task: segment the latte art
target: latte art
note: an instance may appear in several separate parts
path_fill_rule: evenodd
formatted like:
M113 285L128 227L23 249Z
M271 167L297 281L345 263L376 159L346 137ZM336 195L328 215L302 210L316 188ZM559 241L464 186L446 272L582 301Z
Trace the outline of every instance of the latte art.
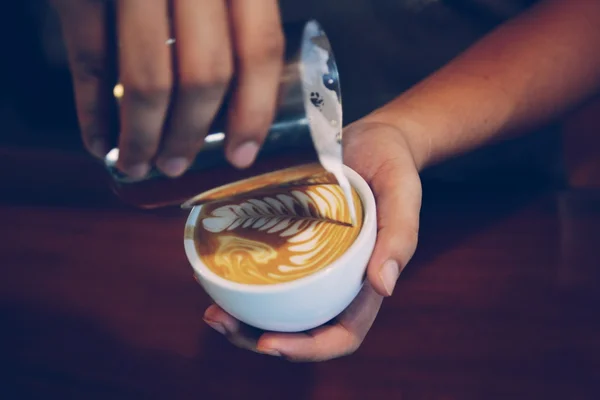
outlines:
M324 183L314 183L285 188L276 188L245 195L232 200L203 205L194 233L195 244L201 259L216 274L232 281L249 284L271 284L291 281L313 273L327 266L341 256L355 240L362 226L362 206L358 195L353 189L353 200L358 213L358 224L351 226L351 216L341 188L330 180L321 177L316 181Z

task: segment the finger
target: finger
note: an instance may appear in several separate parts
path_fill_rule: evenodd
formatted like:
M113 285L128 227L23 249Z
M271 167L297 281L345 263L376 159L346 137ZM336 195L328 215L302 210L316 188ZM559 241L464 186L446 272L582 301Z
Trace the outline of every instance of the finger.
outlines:
M120 80L125 90L120 105L121 122L119 166L125 173L133 177L143 177L149 171L152 160L158 148L170 99L172 84L171 51L166 42L169 37L168 8L167 0L129 0L117 2L117 13L119 45L119 64Z
M371 182L372 187L378 203L378 232L376 245L368 267L368 277L378 292L388 296L392 294L400 273L411 259L417 247L419 224L419 215L421 203L421 188L417 173L401 159L382 166L381 172L376 175Z
M346 153L352 167L360 171L373 190L377 203L378 230L377 241L367 269L368 279L379 294L386 296L391 295L401 271L408 264L416 249L418 239L419 219L422 195L419 176L410 152L400 133L389 126L379 124L364 126L358 125L351 127ZM379 157L367 157L367 151L371 151Z
M107 57L107 35L106 28L107 6L104 2L92 1L80 1L57 0L53 2L59 15L73 81L77 113L83 141L86 148L94 155L100 158L104 157L108 150L108 145L111 97L110 88L110 72L109 61Z
M177 176L184 172L201 146L211 123L220 106L232 75L233 61L230 39L227 9L223 0L175 0L173 10L176 42L175 46L177 54L178 83L168 132L163 142L156 165L169 176Z
M340 357L351 354L359 348L372 325L380 308L382 301L382 296L377 293L368 282L367 282L359 294L351 304L337 319L336 323L332 325L325 325L305 333L286 334L280 333L266 333L261 336L257 344L258 350L262 352L276 352L290 360L300 362L313 361L321 361Z
M218 332L226 336L231 343L240 348L264 354L278 356L279 354L273 351L258 351L257 346L258 340L262 333L262 331L242 323L216 305L211 305L206 311L204 315L204 321L210 326Z
M284 39L277 0L230 0L231 17L235 48L237 56L237 77L236 86L228 116L226 156L235 167L244 168L252 164L273 120L282 68L284 49Z

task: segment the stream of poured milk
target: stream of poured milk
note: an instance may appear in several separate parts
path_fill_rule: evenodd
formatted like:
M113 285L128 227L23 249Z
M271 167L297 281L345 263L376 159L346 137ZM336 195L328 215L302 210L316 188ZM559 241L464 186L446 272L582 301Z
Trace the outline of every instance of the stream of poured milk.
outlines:
M342 148L340 145L332 146L331 143L323 143L331 140L332 137L337 142L338 138L341 138L341 128L337 121L327 119L324 114L311 104L311 106L307 107L311 130L315 130L317 133L313 135L316 147L321 150L319 154L319 158L321 163L326 170L334 175L344 194L349 209L352 225L356 225L357 219L355 205L352 199L352 192L350 183L344 173L342 158Z
M323 78L331 75L328 64L330 53L321 47L314 40L305 40L302 47L302 76L304 91L304 101L313 141L318 152L320 162L324 168L335 176L344 194L350 213L352 225L356 225L357 219L355 205L353 201L351 186L344 173L341 141L342 137L342 110L341 101L336 92L326 87ZM308 23L307 28L307 34L313 38L318 39L321 33L317 25ZM319 100L314 102L310 99L314 96Z

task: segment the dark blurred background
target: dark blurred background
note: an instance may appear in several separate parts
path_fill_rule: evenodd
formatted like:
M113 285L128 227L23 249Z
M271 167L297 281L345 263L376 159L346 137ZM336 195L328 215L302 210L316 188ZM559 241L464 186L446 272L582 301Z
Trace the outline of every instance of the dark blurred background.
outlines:
M304 1L282 0L281 5L285 21L315 17L321 21L330 36L339 65L344 102L345 122L349 123L388 101L442 65L498 24L527 7L532 1L503 1L501 6L492 1L421 1L359 0L348 2L308 0ZM72 90L60 29L56 16L45 0L24 0L3 3L0 17L3 42L0 100L0 146L83 152L76 121ZM570 157L564 150L563 135L566 125L572 132L587 132L587 140L593 137L593 111L586 111L569 120L569 124L556 123L524 138L501 143L445 163L426 172L424 178L451 182L462 181L483 184L528 186L542 184L563 185L569 182L570 173L566 165L576 168L588 146L579 144L580 140L571 135Z
M285 363L235 348L204 324L200 317L210 302L194 281L180 242L186 214L179 210L143 211L127 209L102 181L107 178L101 165L93 165L81 144L59 26L45 0L13 0L0 4L0 204L0 254L3 267L0 286L0 399L72 398L76 399L253 398L333 399L338 398L519 399L600 399L598 293L597 240L600 223L600 195L594 190L539 190L535 188L600 187L599 102L593 102L529 136L485 148L424 172L425 192L418 251L399 281L395 295L386 301L365 343L354 356L320 364ZM353 121L401 93L506 19L526 8L529 0L281 0L285 21L315 17L324 25L332 41L341 74L346 122Z

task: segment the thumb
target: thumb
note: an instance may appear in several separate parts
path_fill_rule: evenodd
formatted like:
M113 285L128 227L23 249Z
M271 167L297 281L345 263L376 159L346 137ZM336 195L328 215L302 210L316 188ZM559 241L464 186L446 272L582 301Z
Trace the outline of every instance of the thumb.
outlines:
M419 226L419 216L421 204L421 184L414 165L410 168L400 162L395 165L389 164L385 171L376 174L371 182L371 186L377 200L378 226L378 232L376 244L368 266L367 275L374 289L383 296L391 295L401 272L411 259L417 247Z
M422 192L420 178L412 156L401 132L389 126L375 125L366 127L358 127L350 136L346 154L349 158L350 166L362 175L370 185L374 193L377 205L377 215L378 231L376 244L367 269L367 276L374 290L382 296L391 296L400 273L412 257L417 247Z

